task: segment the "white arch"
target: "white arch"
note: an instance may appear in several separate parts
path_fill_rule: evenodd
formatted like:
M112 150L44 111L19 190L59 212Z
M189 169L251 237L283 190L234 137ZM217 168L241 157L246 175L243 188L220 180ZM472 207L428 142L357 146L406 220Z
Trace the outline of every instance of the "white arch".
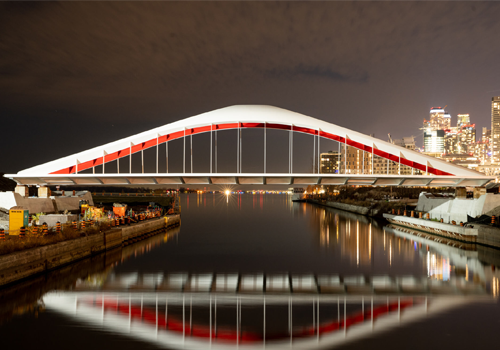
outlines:
M249 128L269 128L289 130L310 134L344 143L354 147L417 169L435 176L440 176L479 180L467 185L483 185L493 179L478 172L409 150L395 145L324 121L276 107L260 105L238 105L215 110L175 122L113 142L30 168L7 176L21 183L29 183L28 179L57 178L57 175L88 176L88 174L77 174L77 172L105 163L115 160L174 139L200 133L226 129ZM344 174L329 174L328 177L337 176L347 176ZM458 179L447 185L458 184ZM384 177L377 174L377 178ZM182 176L188 174L176 174Z

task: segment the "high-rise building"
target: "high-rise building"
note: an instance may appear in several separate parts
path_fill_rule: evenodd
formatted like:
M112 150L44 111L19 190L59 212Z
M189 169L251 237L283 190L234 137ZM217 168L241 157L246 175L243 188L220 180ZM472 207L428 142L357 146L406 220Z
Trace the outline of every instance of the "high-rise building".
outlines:
M460 129L461 130L459 148L457 153L473 153L476 140L476 133L475 124L471 124L471 125L466 124L461 126Z
M340 161L339 152L329 151L330 152L322 153L320 155L320 173L339 173L339 165Z
M344 174L371 174L371 156L372 156L370 152L365 152L354 147L346 146L342 143L341 147L340 162L339 167L340 169L339 173Z
M444 140L445 130L433 130L425 129L424 132L424 153L442 154L444 151Z
M469 125L470 123L470 118L469 114L458 114L457 117L457 127L461 127L463 125Z
M444 108L438 107L432 107L430 111L429 120L424 120L423 129L438 130L443 130L451 128L451 117L449 113L446 113Z
M491 149L492 153L491 160L494 165L500 163L500 96L492 97L491 114L491 121L492 125L491 130Z
M448 155L450 154L454 154L459 153L458 151L461 131L459 127L451 127L450 129L445 131L444 144L444 153Z

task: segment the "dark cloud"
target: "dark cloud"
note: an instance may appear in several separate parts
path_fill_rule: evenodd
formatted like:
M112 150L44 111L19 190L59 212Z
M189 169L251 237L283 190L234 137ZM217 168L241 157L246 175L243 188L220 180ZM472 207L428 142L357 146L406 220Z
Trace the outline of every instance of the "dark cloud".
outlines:
M299 64L298 66L288 70L277 68L264 72L264 74L272 78L283 79L293 79L300 75L307 76L313 78L321 78L344 82L353 82L364 83L368 82L369 77L367 72L363 71L358 73L343 73L335 71L328 67L314 66L304 66L303 64Z
M448 105L452 115L467 111L480 126L488 125L491 91L500 88L498 33L500 29L500 4L494 2L112 2L0 3L0 112L3 130L13 130L21 119L32 131L31 141L44 145L39 156L25 160L19 155L28 153L30 148L24 145L0 156L0 162L6 171L14 171L211 109L242 103L270 104L297 111L383 138L389 132L396 137L419 133L418 128L432 105ZM99 130L76 139L67 135L67 128L79 127L83 124ZM4 133L0 145L5 149L17 141L16 133ZM61 135L57 142L46 142L44 136L55 132Z

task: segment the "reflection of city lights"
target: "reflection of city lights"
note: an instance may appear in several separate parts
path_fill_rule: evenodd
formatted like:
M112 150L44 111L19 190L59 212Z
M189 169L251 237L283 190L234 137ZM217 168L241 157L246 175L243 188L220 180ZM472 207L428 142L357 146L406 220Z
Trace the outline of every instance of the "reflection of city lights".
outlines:
M446 259L442 258L438 259L435 254L431 254L428 250L427 255L427 266L428 276L439 280L448 281L450 278L451 268L449 258Z
M372 225L370 222L369 229L369 258L371 261L372 240Z
M384 252L386 249L386 233L384 229Z
M356 236L357 255L357 264L359 267L359 221L357 221Z
M494 297L500 296L499 295L499 279L497 277L493 277L492 282L492 293Z
M389 256L390 262L390 266L392 266L392 240L390 241Z

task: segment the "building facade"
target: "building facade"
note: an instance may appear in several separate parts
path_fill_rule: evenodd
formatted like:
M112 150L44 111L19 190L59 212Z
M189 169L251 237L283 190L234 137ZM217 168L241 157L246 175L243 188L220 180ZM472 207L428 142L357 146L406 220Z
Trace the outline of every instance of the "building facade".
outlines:
M330 152L321 153L320 156L320 173L339 173L339 167L340 159L339 152L329 151Z
M371 174L371 160L372 154L359 149L342 144L341 149L339 169L341 174Z
M445 130L439 130L425 129L424 132L424 153L442 154L444 151L444 142Z
M491 149L492 153L491 158L491 162L494 164L500 164L500 96L492 97L491 112Z
M438 107L432 107L429 114L429 120L424 120L423 129L438 130L443 130L451 128L451 118L450 114L446 113L444 108Z

